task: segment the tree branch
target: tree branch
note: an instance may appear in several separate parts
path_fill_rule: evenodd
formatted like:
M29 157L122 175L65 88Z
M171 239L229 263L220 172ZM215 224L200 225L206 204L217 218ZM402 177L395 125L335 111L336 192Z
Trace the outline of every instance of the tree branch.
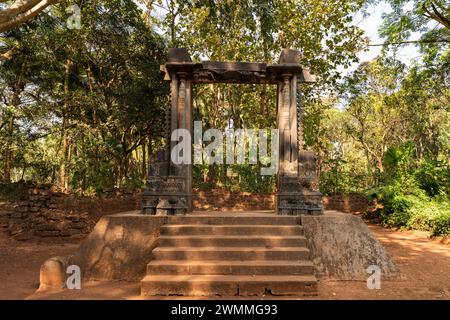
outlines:
M432 12L426 7L426 3L424 3L422 4L422 8L426 14L424 14L425 16L434 20L438 22L448 29L450 29L450 20L441 14L436 7L432 1L431 5L432 9L433 12Z
M428 43L449 43L450 41L450 39L425 39L423 40L409 40L394 42L389 42L373 44L368 44L367 47L374 47L379 46L394 45L409 44Z
M57 0L18 0L9 8L0 12L0 33L8 31L33 18L49 6L59 1Z
M5 52L0 53L0 62L3 61L5 61L11 59L15 52L16 52L16 48L13 48Z

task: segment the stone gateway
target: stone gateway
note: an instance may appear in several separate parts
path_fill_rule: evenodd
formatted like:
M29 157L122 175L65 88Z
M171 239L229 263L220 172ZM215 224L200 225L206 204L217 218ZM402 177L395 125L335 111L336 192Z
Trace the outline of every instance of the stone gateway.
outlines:
M176 142L171 141L171 133L178 129L185 129L193 136L192 86L197 83L220 83L273 84L277 86L277 126L279 130L278 170L277 181L276 212L281 215L323 214L322 196L318 188L314 153L302 149L301 105L299 84L314 82L315 78L300 64L301 56L299 50L283 49L278 64L239 62L204 61L197 63L192 61L187 50L182 48L169 48L168 62L160 68L166 81L170 81L170 106L166 109L165 128L165 149L160 151L151 162L148 179L148 186L142 201L142 214L170 215L191 213L192 209L192 164L180 164L169 156Z

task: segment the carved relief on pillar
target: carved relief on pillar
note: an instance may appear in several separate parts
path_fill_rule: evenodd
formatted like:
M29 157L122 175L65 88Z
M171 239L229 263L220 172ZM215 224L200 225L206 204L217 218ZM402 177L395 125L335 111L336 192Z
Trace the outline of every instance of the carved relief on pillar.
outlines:
M292 110L292 99L295 99L291 95L291 74L283 74L283 80L281 84L282 87L281 92L282 97L279 117L280 143L282 152L280 155L280 167L281 175L292 176L297 176L297 167L296 156L292 156L293 152L297 152L292 147L296 140L292 138L292 124L291 120L292 114L296 112Z
M186 128L186 79L185 74L181 73L180 75L179 73L179 86L178 101L177 106L178 104L178 128Z
M154 176L149 178L147 185L147 190L143 193L142 200L142 211L145 214L160 215L165 215L186 214L188 211L188 198L185 193L186 183L186 178L177 176Z
M302 107L301 92L299 88L297 88L296 93L296 98L297 118L297 131L298 151L300 152L303 148L303 137L302 118Z
M317 159L313 151L300 150L299 155L299 179L302 190L303 189L315 191L318 191L319 185L318 181L316 163Z

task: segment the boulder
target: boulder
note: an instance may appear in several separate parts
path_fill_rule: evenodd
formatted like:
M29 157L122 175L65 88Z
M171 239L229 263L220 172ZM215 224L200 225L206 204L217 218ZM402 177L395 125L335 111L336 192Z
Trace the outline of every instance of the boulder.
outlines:
M83 276L83 280L112 280L116 279L127 280L141 280L145 272L147 264L152 258L152 251L156 246L160 226L166 222L167 216L142 215L140 211L131 211L133 212L122 213L105 216L100 219L93 230L83 241L71 260L71 264L80 266Z
M369 275L366 270L368 266L375 265L380 267L382 277L395 277L399 275L399 270L390 256L374 236L361 218L353 215L335 211L316 216L303 215L301 220L310 251L311 259L315 263L316 271L318 276L342 280L366 280Z

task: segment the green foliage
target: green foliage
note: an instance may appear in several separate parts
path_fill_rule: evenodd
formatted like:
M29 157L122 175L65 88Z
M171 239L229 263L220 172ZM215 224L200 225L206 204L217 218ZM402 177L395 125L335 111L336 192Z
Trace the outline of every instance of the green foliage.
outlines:
M366 191L370 198L375 199L384 206L379 215L385 225L393 227L402 227L430 231L432 235L450 235L450 198L444 190L448 190L448 171L450 166L439 163L428 161L423 162L419 167L414 168L413 149L412 143L408 142L400 146L390 148L385 154L384 159L386 166L389 170L390 175L385 177L385 182L382 186ZM438 177L438 173L444 174Z
M64 9L74 1L60 1L47 13L29 23L4 34L5 44L16 47L15 57L0 64L0 162L3 166L4 180L28 179L51 183L75 190L93 189L99 192L114 187L142 187L144 181L146 164L140 165L148 158L142 154L148 151L148 147L158 147L164 108L167 103L167 88L160 76L159 65L164 61L167 50L164 39L155 33L142 19L142 12L133 0L100 2L76 1L82 10L82 28L73 30L69 29L64 25L69 13Z
M383 163L384 167L392 178L392 174L396 177L401 177L405 175L412 160L414 152L413 144L410 141L398 147L392 147L388 149L384 155L383 159Z
M431 161L423 161L420 165L414 172L415 179L417 180L419 187L425 191L430 197L445 196L443 197L450 195L450 165L439 161L429 160Z

